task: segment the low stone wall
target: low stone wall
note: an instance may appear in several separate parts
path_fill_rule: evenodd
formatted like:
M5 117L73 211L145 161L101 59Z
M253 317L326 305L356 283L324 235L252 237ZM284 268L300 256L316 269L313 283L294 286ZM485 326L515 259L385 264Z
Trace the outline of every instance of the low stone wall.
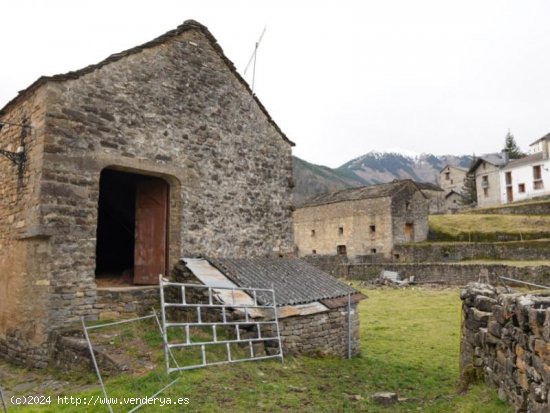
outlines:
M159 286L150 286L140 287L130 286L127 287L97 288L97 303L93 306L99 310L99 319L112 319L131 318L144 315L151 313L153 307L158 308L160 303L159 290Z
M529 204L510 205L497 208L488 208L473 209L467 212L469 213L476 214L506 214L529 215L545 215L550 214L550 201L546 202L543 201Z
M309 255L300 258L303 260L325 272L335 277L339 278L345 276L344 270L342 266L344 264L348 264L349 260L347 256L337 255Z
M393 248L393 256L399 255L399 262L430 262L457 261L469 259L495 259L518 260L546 260L550 259L550 240L535 240L531 241L520 241L489 243L435 243L398 245Z
M540 266L518 267L503 265L465 264L437 263L429 264L408 264L388 263L386 264L349 264L345 266L344 273L346 278L351 279L368 281L377 278L383 270L397 271L402 279L414 276L416 282L427 283L441 283L447 285L465 285L470 282L479 280L480 276L485 277L492 283L498 283L498 276L503 276L541 284L550 285L550 266Z
M484 377L487 383L497 388L500 398L509 402L515 407L517 412L541 413L550 411L549 401L550 381L550 291L511 294L487 285L472 283L460 293L463 304L463 316L460 367L463 380L480 375Z

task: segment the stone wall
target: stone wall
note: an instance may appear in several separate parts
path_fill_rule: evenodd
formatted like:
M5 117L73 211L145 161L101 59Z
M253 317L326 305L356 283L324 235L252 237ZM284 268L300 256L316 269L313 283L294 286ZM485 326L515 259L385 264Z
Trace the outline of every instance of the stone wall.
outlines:
M507 293L501 289L496 289L488 285L473 283L461 292L463 303L463 319L460 363L462 376L464 380L480 374L484 377L487 383L498 389L499 397L513 405L517 412L543 413L549 411L550 371L550 292L546 290L527 293Z
M49 264L45 258L49 255L48 235L41 232L40 183L42 172L42 156L45 124L45 109L42 103L45 97L44 91L37 91L24 98L19 105L0 113L0 120L6 122L31 125L30 129L12 125L5 125L0 132L0 149L15 152L20 144L24 146L27 159L22 169L4 157L0 155L0 355L4 355L13 360L39 366L45 366L44 360L48 350L45 343L48 333L47 310L46 306L51 290Z
M348 351L348 310L346 306L333 309L327 312L304 316L296 316L280 319L280 329L284 352L292 354L327 355L342 357L347 357ZM359 323L359 316L357 304L352 304L351 308L352 338L352 356L360 354Z
M402 279L414 276L416 281L420 283L440 283L446 285L465 285L469 282L478 281L481 275L484 281L487 276L491 282L497 282L499 276L503 276L546 285L550 285L550 266L539 266L517 267L504 265L466 264L437 263L431 264L397 264L393 263L379 264L350 264L345 267L346 278L357 280L373 280L378 277L383 270L397 271Z
M345 246L347 255L351 256L369 254L375 249L377 253L384 253L389 254L393 244L392 231L391 200L388 196L379 198L355 200L301 208L297 209L294 213L294 229L296 244L299 249L299 257L312 254L333 255L337 254L337 248L341 245Z
M526 204L520 204L516 205L512 204L503 206L498 208L483 208L473 209L469 211L469 213L476 214L507 214L530 215L545 215L550 214L550 201L542 201Z
M26 116L33 127L33 133L26 142L29 162L21 177L7 160L0 160L0 342L0 353L29 365L44 366L47 359L47 338L53 330L79 321L81 316L94 321L103 310L97 307L95 276L96 233L100 174L106 168L164 178L170 185L169 214L169 261L172 266L183 256L203 255L218 256L252 256L290 253L294 250L291 215L292 166L291 145L267 114L204 28L193 23L188 29L95 67L40 83L1 111L2 119L19 122ZM2 131L2 147L16 148L18 136Z
M392 197L391 201L392 243L390 247L390 251L379 251L390 257L393 245L408 242L419 242L427 240L429 227L428 222L429 205L428 201L422 192L417 190L413 186L407 185ZM406 229L410 226L410 230Z
M550 241L546 240L534 240L532 241L518 241L494 243L436 243L416 244L396 245L393 250L393 256L398 256L399 262L429 262L456 261L472 259L491 259L514 260L546 260L550 259Z
M153 308L159 308L160 302L159 291L159 287L153 286L144 287L141 286L137 287L97 288L97 301L94 308L99 310L99 319L117 319L122 318L127 319L150 314Z

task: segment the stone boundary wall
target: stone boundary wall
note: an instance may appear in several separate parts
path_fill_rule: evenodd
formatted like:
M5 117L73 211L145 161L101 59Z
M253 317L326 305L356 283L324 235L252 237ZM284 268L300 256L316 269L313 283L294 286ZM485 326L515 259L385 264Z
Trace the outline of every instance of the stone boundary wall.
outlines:
M341 278L346 276L346 271L345 267L350 261L347 256L331 255L310 255L299 258L323 271L337 278Z
M526 215L545 215L550 214L550 201L546 202L543 201L539 202L529 204L507 206L496 208L489 208L473 209L468 211L468 213L475 214L503 214Z
M520 241L489 243L438 243L398 245L393 248L393 255L398 254L400 262L425 262L458 261L468 259L496 259L519 260L545 260L550 259L550 240L534 240L532 241Z
M473 283L461 292L463 318L460 363L462 379L466 380L481 374L488 384L498 389L499 397L513 405L517 412L542 413L550 411L549 401L550 381L550 290L534 291L530 293L507 293L501 288L497 289L488 285Z
M416 282L425 283L440 283L446 285L465 285L470 282L479 280L482 275L484 282L486 276L491 283L498 283L498 276L503 276L537 283L550 285L550 266L515 267L504 265L464 264L437 263L431 264L389 264L350 264L345 267L345 278L359 280L373 280L378 277L382 270L397 271L402 279L414 276Z

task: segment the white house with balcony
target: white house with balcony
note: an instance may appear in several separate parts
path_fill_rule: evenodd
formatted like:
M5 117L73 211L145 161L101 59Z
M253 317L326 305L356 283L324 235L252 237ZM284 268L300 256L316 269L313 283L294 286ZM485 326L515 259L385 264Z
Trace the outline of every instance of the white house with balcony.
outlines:
M520 201L550 194L550 133L530 144L530 154L520 159L509 160L507 152L483 155L477 158L468 172L475 174L478 206L486 207Z
M530 154L524 158L512 160L500 169L500 199L502 204L512 202L525 200L545 195L550 195L550 156L549 149L550 133L534 142L530 146Z

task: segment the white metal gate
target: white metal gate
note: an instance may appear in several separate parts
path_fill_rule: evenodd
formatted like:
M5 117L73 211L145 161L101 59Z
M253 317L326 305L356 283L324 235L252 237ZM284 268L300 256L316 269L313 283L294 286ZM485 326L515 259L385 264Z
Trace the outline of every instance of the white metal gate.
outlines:
M278 321L275 293L273 289L248 288L221 286L209 286L198 284L167 282L160 277L161 320L166 367L168 373L214 365L264 359L279 358L284 361ZM173 350L199 348L202 362L188 365L176 361L173 355ZM224 347L225 358L221 360L208 360L207 351L208 346ZM253 344L263 343L265 348L269 341L274 354L257 355ZM231 351L234 344L248 346L247 354L239 357ZM205 328L209 330L209 338L194 336L193 330ZM242 337L241 328L254 330L255 336ZM259 304L258 299L260 293L262 297L271 296L271 302ZM228 337L220 335L220 330L234 332ZM191 298L202 297L202 300L189 300ZM217 319L212 317L212 312L217 313ZM181 320L187 316L186 322ZM193 320L189 321L192 315ZM235 317L236 312L239 316Z

